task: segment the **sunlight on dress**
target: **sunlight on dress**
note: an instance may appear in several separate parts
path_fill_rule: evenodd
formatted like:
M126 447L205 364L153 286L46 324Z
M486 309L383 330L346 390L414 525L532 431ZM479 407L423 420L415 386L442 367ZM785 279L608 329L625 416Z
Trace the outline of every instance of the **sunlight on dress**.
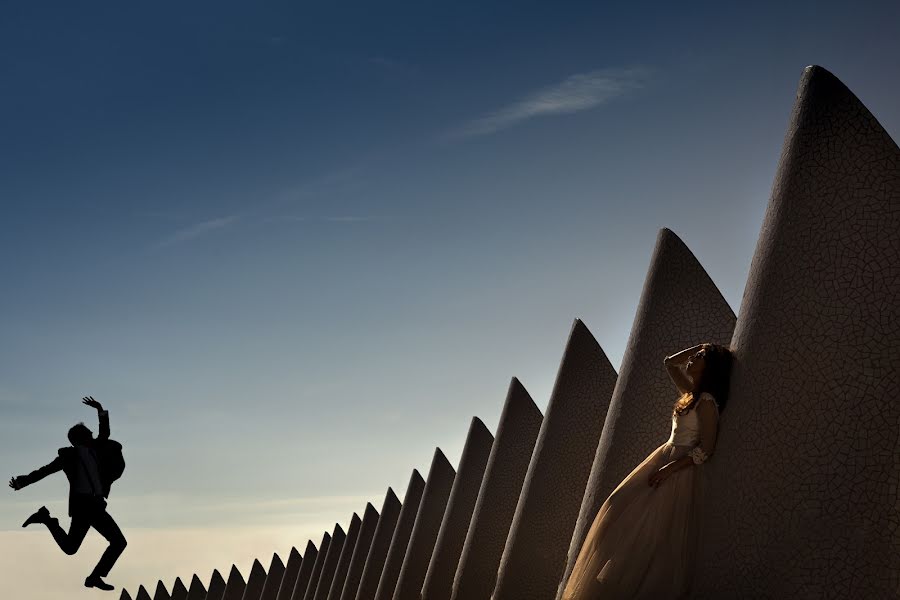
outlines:
M702 464L713 452L718 421L718 407L712 395L704 392L691 410L673 417L670 438L647 456L615 489L600 508L586 537L561 600L678 600L689 596L697 550L706 477ZM648 485L650 475L666 464L686 455L692 456L694 465L675 472L655 488Z

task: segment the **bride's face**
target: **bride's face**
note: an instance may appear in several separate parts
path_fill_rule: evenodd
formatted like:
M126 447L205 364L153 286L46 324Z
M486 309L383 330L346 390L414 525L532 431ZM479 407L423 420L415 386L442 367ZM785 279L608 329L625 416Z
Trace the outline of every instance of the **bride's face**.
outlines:
M705 366L705 350L701 350L691 356L686 365L685 370L686 373L695 383L702 373Z

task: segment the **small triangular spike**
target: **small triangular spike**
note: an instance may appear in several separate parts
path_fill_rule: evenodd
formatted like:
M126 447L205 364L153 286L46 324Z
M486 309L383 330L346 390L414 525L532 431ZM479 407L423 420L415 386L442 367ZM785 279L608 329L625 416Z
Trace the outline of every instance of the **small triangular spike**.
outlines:
M198 576L195 574L192 578L188 594L187 600L207 600L207 591Z
M170 596L171 600L187 600L188 591L180 578L176 578L175 582L174 582Z
M161 580L157 584L155 592L152 600L171 600L168 592L165 586Z

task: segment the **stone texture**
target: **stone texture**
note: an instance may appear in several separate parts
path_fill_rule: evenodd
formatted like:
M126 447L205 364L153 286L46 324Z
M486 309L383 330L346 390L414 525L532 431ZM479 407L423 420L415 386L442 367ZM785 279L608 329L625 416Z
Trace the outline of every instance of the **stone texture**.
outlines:
M378 514L371 503L367 503L362 521L357 518L356 526L352 522L348 532L348 537L343 549L334 578L329 590L326 600L339 600L346 583L353 559L358 556L357 548L364 544L366 551L371 542L371 536L377 523ZM369 528L367 540L363 540L365 526ZM360 557L358 561L360 574L362 565Z
M609 407L568 552L566 571L557 591L560 598L586 536L602 504L619 483L656 448L667 440L671 432L673 404L680 395L663 364L664 357L704 341L728 345L734 331L735 315L714 283L688 248L672 231L664 228L659 231L633 324Z
M207 600L207 591L203 584L197 575L193 575L188 593L187 600Z
M207 592L206 600L223 600L225 590L227 585L226 582L218 570L213 570Z
M285 566L277 553L273 554L260 597L260 600L276 600L279 589L285 573ZM296 553L296 549L292 549L292 553Z
M139 586L139 588L135 600L151 600L151 596L143 586Z
M292 547L285 568L284 573L276 593L276 600L290 600L293 589L299 575L303 559L297 549ZM265 598L265 592L264 591L264 600L269 600ZM312 546L312 541L308 543Z
M483 478L453 582L453 600L489 600L496 582L496 575L542 421L542 415L529 394L516 377L512 378Z
M426 573L434 548L456 475L455 470L438 447L435 452L407 550L393 595L393 600L419 600Z
M555 595L558 583L564 572L567 552L571 539L616 378L616 373L597 342L581 320L577 318L573 325L525 480L498 572L493 600L547 600Z
M361 580L363 571L380 519L379 513L371 504L367 504L362 521L360 532L355 545L343 584L338 593L330 592L328 600L354 600ZM389 488L388 494L394 494ZM397 503L399 509L399 500Z
M371 546L366 557L362 575L356 591L351 594L351 590L345 589L340 600L370 600L374 598L402 510L401 503L392 489L388 488ZM407 488L407 497L411 490L417 489L421 490L424 484L418 472L414 470ZM419 499L413 499L417 504Z
M243 596L243 600L260 600L261 595L264 587L267 575L265 569L258 560L254 560L247 582Z
M236 566L232 565L223 595L223 600L242 600L246 585L244 578L239 571Z
M407 549L424 489L425 483L418 471L414 470L408 485L397 523L392 536L388 552L383 562L383 568L378 576L374 596L371 592L371 580L366 580L370 570L368 563L364 574L363 581L357 596L357 600L391 600Z
M698 566L696 598L897 598L900 591L900 355L900 150L874 117L842 83L822 67L809 67L803 73L743 299L732 343L736 356L727 411L722 414L717 452L711 467L708 519Z
M312 600L326 560L327 560L327 555L333 541L332 536L326 532L319 547L319 551L317 555L304 592L302 595L298 595L296 589L294 600ZM336 523L334 532L341 528ZM343 529L341 533L343 536Z
M186 600L188 594L188 590L184 585L180 578L176 578L175 582L174 582L170 596L171 600Z
M153 600L171 600L168 592L165 586L162 581L158 581L154 595Z
M300 570L292 592L290 596L290 600L301 600L311 578L316 565L318 561L319 551L311 541L308 541L303 557ZM326 532L321 543L322 549L322 555L327 550L327 546L330 541L330 535Z
M323 580L320 584L316 595L315 600L327 600L331 594L332 590L336 588L335 595L339 595L343 585L354 547L355 547L361 525L361 520L358 515L354 513L349 524L346 536L332 574L327 581Z
M490 432L481 420L476 417L472 420L448 502L427 570L424 584L421 588L421 600L450 600L454 577L483 478L486 466L494 440Z

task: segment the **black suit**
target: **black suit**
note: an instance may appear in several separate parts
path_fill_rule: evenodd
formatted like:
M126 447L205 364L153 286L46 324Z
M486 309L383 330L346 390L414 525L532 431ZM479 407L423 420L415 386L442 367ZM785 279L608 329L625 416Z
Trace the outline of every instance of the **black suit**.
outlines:
M90 527L94 527L110 543L91 575L105 577L125 548L127 543L117 524L107 511L105 498L110 494L110 483L100 476L100 489L93 493L79 493L75 487L79 479L79 469L84 468L81 464L77 447L70 446L58 449L58 456L50 463L24 476L16 478L21 487L34 483L49 475L61 470L65 473L70 484L68 511L71 521L68 534L61 528L57 519L52 519L46 524L57 543L65 553L71 555L77 552ZM92 440L87 446L95 456L102 453L109 445L117 443L109 440L110 431L107 411L99 411L100 431L98 438Z

